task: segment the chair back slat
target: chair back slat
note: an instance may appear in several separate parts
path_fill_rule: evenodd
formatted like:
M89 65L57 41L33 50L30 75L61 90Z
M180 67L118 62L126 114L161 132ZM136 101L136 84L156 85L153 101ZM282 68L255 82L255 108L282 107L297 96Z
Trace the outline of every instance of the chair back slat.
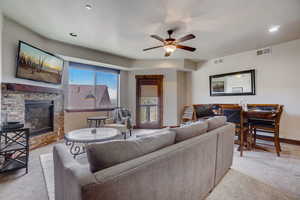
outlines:
M240 110L232 109L224 109L223 111L223 115L227 117L227 121L230 122L237 124L239 124L241 121L241 117L240 119L241 113L240 115L241 111Z
M242 107L237 105L227 105L223 104L225 105L221 105L221 111L222 115L226 116L227 117L227 121L233 123L240 125L243 123L243 116L242 111L243 113Z
M279 129L281 117L282 115L284 105L283 107L283 105L279 105L276 111L275 124L278 129Z
M247 105L248 109L256 109L268 111L276 111L279 106L278 104L249 104Z

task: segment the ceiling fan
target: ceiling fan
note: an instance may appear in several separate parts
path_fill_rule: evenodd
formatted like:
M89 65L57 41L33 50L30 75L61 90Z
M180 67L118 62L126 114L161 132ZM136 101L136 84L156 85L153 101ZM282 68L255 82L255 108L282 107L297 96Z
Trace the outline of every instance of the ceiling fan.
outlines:
M159 36L155 35L151 35L149 36L162 42L163 42L163 45L161 45L149 48L143 49L143 51L145 51L157 48L163 47L165 51L165 55L166 57L171 55L177 48L193 52L194 51L197 49L192 47L180 45L179 43L187 41L195 38L195 35L191 34L189 34L179 39L175 39L170 36L173 34L174 30L168 30L167 32L169 36L168 38L164 39Z

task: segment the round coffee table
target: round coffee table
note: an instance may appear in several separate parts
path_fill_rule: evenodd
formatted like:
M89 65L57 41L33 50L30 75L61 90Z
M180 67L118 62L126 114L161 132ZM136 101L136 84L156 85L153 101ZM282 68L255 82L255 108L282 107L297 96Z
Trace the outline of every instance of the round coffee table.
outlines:
M65 141L67 146L70 146L70 152L73 156L74 158L78 155L84 153L85 153L85 146L90 143L102 142L105 141L110 140L114 138L119 135L119 131L117 129L111 128L87 128L83 129L80 129L72 131L64 135Z

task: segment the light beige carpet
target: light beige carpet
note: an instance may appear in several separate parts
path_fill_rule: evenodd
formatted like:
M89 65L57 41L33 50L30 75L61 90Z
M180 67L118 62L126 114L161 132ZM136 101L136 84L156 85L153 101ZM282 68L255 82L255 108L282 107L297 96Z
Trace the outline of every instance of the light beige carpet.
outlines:
M43 172L45 182L47 189L48 195L48 199L51 200L55 200L54 183L54 172L53 157L51 153L47 153L49 154L44 154L40 155L40 159Z
M212 192L207 198L206 200L297 200L289 195L273 187L237 171L238 170L231 169L223 178L220 183L216 186Z
M208 196L205 200L297 200L291 197L287 194L273 187L237 171L238 170L231 169L224 177L221 181ZM48 193L49 200L55 200L54 191L54 174L53 170L54 168L53 163L53 159L52 154L44 154L40 156L41 163Z

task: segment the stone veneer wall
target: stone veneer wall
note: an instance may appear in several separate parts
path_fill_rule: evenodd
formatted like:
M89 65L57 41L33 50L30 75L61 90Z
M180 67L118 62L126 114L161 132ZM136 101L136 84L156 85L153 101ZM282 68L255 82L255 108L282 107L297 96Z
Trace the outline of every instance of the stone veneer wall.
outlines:
M25 119L25 100L54 100L54 131L46 133L36 136L30 138L30 150L50 143L58 139L63 137L64 129L64 100L63 94L45 93L24 92L7 90L3 89L1 97L2 99L2 110L6 110L8 114L8 121L19 121L24 123Z

